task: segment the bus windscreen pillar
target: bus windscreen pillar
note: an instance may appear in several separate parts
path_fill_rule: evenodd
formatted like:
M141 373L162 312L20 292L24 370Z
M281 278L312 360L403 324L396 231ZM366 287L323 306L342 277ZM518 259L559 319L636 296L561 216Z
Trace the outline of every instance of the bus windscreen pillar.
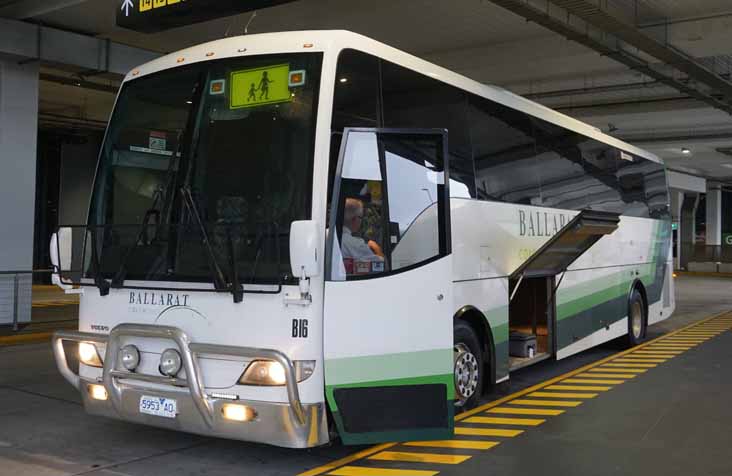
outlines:
M38 124L38 107L39 75L37 63L20 64L14 59L0 59L0 177L0 214L3 218L3 225L0 230L0 325L12 324L16 311L18 322L30 322L31 300L32 274L24 274L16 276L10 271L31 271L33 266L37 132Z

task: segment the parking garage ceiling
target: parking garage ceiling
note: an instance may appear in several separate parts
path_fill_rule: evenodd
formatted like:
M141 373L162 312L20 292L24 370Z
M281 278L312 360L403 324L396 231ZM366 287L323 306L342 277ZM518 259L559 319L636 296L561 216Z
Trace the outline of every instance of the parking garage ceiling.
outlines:
M732 156L718 151L732 147L732 119L726 110L695 99L686 91L598 52L506 9L507 0L374 0L367 2L345 2L341 0L302 0L260 11L249 27L249 33L287 30L343 28L359 32L457 71L482 82L500 85L564 112L661 155L675 169L709 177L732 179ZM732 72L732 7L728 0L589 0L569 2L565 0L521 0L556 15L557 9L601 4L602 11L631 25L638 33L658 41L662 46L682 55L716 75L723 87ZM242 33L251 13L148 35L125 30L114 25L120 0L0 0L0 14L84 33L159 52L173 51L193 44ZM682 85L703 90L724 103L728 100L687 72L664 65L662 60L632 44L623 43L623 48ZM108 104L98 106L100 90L85 95L86 107L95 121ZM566 15L565 21L575 26L589 20L578 12ZM594 24L590 27L605 40L619 32L602 31L603 25ZM681 148L689 148L693 154L680 154ZM405 19L415 27L405 29Z

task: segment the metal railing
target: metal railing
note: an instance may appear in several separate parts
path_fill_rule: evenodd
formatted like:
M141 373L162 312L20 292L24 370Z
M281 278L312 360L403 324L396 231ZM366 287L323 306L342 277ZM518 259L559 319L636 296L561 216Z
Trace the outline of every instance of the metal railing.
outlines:
M12 330L16 333L19 329L19 309L20 287L20 276L32 276L36 274L50 274L54 271L51 269L39 269L35 270L26 270L18 271L16 270L0 271L0 276L6 276L13 275L13 289L12 293L13 299L12 298L13 311ZM32 297L31 299L31 307L32 305ZM31 287L32 285L32 278L31 280Z
M732 263L732 246L726 245L685 244L681 244L681 250L682 256L687 256L687 262L699 262Z

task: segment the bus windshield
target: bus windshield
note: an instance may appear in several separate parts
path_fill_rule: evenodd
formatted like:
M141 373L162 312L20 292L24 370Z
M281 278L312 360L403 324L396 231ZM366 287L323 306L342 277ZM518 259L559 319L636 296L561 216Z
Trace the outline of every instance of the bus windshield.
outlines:
M289 229L292 221L310 219L315 128L322 53L300 53L246 57L204 62L163 71L127 82L122 89L103 145L91 203L88 228L94 244L95 274L122 286L125 280L213 283L219 290L235 283L269 285L293 282L289 272Z

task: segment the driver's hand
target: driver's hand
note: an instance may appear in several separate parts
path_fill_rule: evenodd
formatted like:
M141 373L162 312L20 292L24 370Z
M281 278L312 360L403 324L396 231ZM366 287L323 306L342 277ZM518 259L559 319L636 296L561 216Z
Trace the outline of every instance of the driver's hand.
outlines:
M369 240L367 244L371 251L376 255L380 257L384 258L384 253L382 249L379 244L372 240Z

